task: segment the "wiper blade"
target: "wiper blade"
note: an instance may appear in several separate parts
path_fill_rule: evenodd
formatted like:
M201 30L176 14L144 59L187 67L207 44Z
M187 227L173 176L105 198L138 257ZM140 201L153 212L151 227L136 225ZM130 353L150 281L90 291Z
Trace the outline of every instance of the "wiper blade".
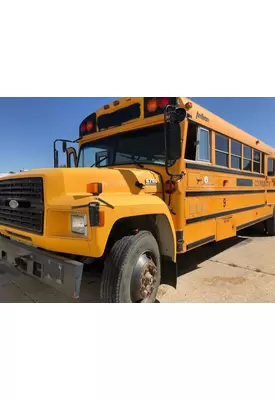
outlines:
M101 162L105 161L108 157L107 155L106 157L105 157L102 159L97 161L89 167L91 167L91 168L96 166L96 167L101 164Z
M145 167L141 164L137 162L139 160L136 160L132 157L122 154L120 154L120 156L124 157L132 161L133 164L138 165L140 168L144 168Z

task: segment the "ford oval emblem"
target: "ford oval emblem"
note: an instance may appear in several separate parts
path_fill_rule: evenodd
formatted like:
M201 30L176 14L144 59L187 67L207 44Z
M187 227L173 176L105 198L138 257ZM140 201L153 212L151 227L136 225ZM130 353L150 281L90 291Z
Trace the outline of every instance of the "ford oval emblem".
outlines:
M16 200L10 200L9 203L10 208L14 209L18 208L19 204Z

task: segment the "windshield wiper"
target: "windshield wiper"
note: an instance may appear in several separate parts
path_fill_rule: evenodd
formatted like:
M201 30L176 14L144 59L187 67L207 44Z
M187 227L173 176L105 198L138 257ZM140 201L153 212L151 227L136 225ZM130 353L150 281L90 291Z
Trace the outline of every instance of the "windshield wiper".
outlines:
M135 160L133 157L132 155L132 157L122 154L119 155L123 157L124 157L132 161L133 163L134 164L139 166L140 168L144 168L144 166L136 161L138 161L139 160Z
M144 168L144 166L137 161L139 160L134 159L132 155L132 157L127 155L121 154L120 155L120 156L128 159L132 161L133 164L137 165L141 168ZM107 156L103 158L102 159L97 161L89 167L93 168L91 167L96 167L98 166L109 157Z
M107 155L106 157L105 157L102 159L97 161L89 167L92 167L90 168L97 166L101 164L101 162L105 161L108 157Z

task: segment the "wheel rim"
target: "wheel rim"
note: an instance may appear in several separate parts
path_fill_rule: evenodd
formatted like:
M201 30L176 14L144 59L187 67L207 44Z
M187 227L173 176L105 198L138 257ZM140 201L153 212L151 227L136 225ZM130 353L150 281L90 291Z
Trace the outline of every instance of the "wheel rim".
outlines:
M155 262L153 254L150 252L145 252L140 255L134 269L131 281L131 298L132 302L145 302L149 300L156 287L158 269Z

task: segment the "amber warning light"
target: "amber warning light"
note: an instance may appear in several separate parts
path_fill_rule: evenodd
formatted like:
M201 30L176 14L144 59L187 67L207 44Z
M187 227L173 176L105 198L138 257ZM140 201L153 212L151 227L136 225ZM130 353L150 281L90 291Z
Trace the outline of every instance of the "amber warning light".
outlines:
M161 114L165 113L164 112L165 107L169 104L169 98L167 97L155 97L151 98L144 98L144 116L147 117L156 115Z

